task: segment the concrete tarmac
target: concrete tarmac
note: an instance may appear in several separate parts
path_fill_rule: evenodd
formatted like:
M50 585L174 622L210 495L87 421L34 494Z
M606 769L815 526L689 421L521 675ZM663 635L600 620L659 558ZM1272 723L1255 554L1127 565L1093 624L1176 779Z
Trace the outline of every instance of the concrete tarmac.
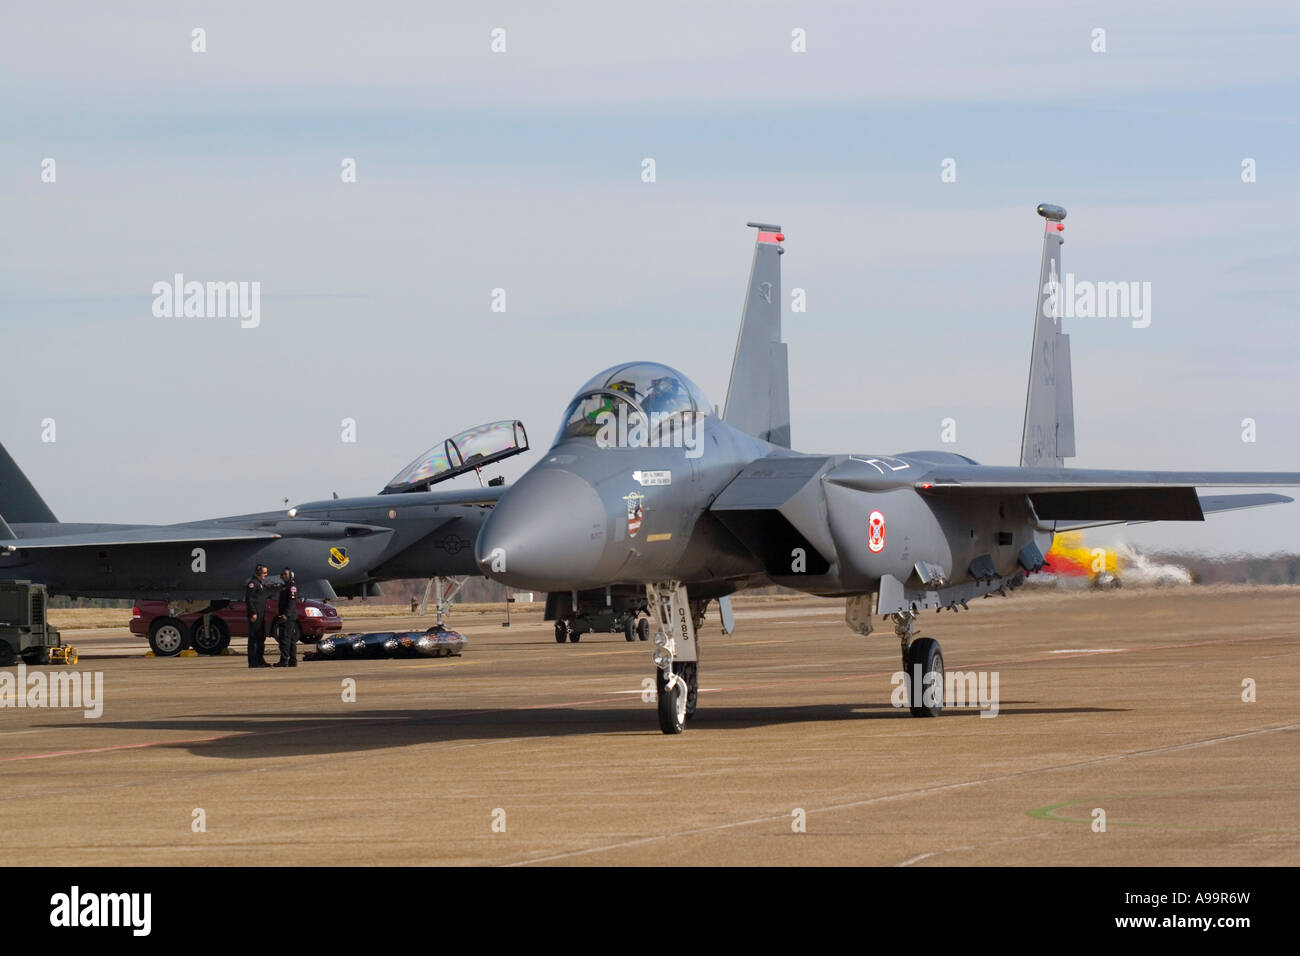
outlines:
M64 632L82 653L75 672L103 674L103 714L95 719L73 709L0 708L0 860L6 865L441 864L1300 865L1300 589L1187 589L1069 593L1028 591L972 604L970 612L922 616L921 633L942 641L947 670L997 675L997 715L984 718L978 706L951 709L938 719L918 719L890 703L899 647L888 624L866 638L848 632L839 600L738 598L736 634L724 637L714 608L703 630L700 709L683 736L663 736L643 682L652 676L650 646L605 633L560 646L536 612L515 615L508 631L492 616L451 617L471 642L462 658L305 662L293 670L248 670L243 657L152 659L124 628ZM363 609L342 605L347 631L425 628L428 618L365 620Z

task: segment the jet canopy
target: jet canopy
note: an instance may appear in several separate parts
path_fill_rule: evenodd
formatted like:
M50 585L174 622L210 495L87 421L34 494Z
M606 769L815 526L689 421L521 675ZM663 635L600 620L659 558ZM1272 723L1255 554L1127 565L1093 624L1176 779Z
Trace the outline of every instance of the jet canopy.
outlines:
M710 405L704 394L690 379L670 367L656 363L639 362L620 365L601 372L581 388L566 410L555 442L578 437L595 437L611 434L615 428L620 436L639 427L654 436L666 427L680 429L692 425L709 414Z
M507 420L481 425L454 435L429 449L396 475L380 493L391 494L428 490L431 485L526 451L529 447L526 432L521 421Z

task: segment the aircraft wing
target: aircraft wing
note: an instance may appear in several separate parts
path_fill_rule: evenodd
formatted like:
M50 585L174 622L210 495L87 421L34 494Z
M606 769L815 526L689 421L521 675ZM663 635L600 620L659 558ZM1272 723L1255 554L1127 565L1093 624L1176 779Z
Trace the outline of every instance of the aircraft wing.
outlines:
M1198 496L1202 513L1206 515L1269 505L1294 502L1293 498L1278 494L1242 494L1242 495ZM1055 520L1055 530L1060 531L1081 530L1089 528L1106 526L1149 523L1144 520L1059 520Z
M1202 520L1206 513L1291 501L1284 496L1266 494L1199 498L1196 487L1261 487L1300 486L1300 472L1193 472L1007 467L946 464L930 469L913 483L922 495L941 497L1020 493L1029 496L1040 520L1061 520L1076 528L1088 523L1120 523L1161 520Z
M107 531L4 540L0 540L0 551L41 550L69 548L114 547L193 543L202 544L217 542L262 541L274 540L282 536L274 532L238 529L183 527L142 527L117 529Z

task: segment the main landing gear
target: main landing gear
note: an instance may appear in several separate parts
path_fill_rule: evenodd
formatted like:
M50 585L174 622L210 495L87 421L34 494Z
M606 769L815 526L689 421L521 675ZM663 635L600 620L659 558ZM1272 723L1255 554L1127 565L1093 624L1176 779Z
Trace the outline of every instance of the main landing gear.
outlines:
M942 654L939 642L930 638L917 637L914 625L918 615L915 611L907 610L889 615L894 623L895 633L899 637L909 704L912 717L936 717L941 714L944 702L944 671Z
M566 639L573 643L579 643L582 632L571 626L567 620L561 619L555 620L555 639L557 643L565 643Z

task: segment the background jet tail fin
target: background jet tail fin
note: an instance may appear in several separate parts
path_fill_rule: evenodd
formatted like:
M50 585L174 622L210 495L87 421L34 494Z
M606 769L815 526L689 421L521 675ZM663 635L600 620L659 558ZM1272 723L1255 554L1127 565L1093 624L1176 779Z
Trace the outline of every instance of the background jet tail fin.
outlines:
M5 448L0 443L0 511L11 523L56 523L57 519Z
M1066 458L1075 456L1073 396L1069 337L1062 332L1063 296L1061 281L1061 248L1066 210L1059 206L1044 204L1037 206L1037 213L1046 219L1046 225L1036 302L1035 321L1025 413L1020 464L1024 467L1062 467Z
M748 226L759 230L743 309L740 329L722 419L734 427L779 446L790 448L789 382L787 348L781 340L781 302L780 259L784 237L778 225L750 222Z

